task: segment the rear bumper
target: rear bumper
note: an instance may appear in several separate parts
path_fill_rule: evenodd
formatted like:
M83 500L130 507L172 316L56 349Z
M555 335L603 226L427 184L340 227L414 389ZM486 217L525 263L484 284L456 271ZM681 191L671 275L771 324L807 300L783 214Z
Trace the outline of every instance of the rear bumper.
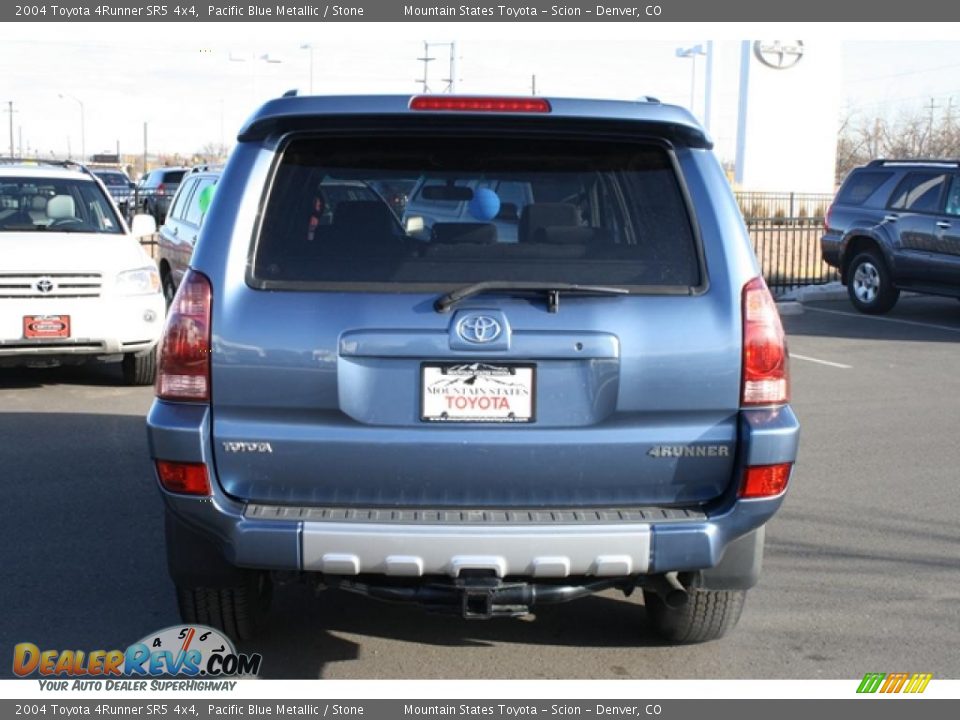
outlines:
M215 481L211 498L199 498L163 493L166 504L177 520L208 536L228 563L247 568L314 571L336 575L378 574L401 577L436 575L456 576L464 569L492 570L498 577L515 576L554 578L581 575L603 577L707 569L719 565L729 544L763 525L778 510L784 496L754 500L736 500L734 488L713 507L700 509L619 508L604 510L510 511L481 510L405 511L368 508L344 509L257 505L247 505L224 494ZM152 457L185 462L206 462L212 472L208 407L155 402L147 418ZM741 464L761 465L795 461L800 425L788 406L777 410L755 410L741 413Z
M821 252L824 262L833 267L839 268L840 264L841 235L826 234L821 237Z

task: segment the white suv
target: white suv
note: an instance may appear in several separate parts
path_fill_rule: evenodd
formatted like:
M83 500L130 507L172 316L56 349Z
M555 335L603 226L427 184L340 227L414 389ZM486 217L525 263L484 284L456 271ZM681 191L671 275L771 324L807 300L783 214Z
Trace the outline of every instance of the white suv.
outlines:
M7 160L0 162L0 365L48 366L91 359L122 360L123 378L129 384L152 384L156 372L155 347L162 329L165 308L156 265L137 240L157 230L150 216L135 216L131 233L101 182L79 164Z

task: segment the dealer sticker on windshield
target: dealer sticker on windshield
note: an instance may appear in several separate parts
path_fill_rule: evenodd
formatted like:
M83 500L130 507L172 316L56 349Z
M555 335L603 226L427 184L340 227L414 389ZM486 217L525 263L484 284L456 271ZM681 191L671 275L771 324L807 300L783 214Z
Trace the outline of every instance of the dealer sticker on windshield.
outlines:
M534 420L535 368L531 365L498 365L481 362L453 364L422 364L422 389L421 420L433 422L530 422Z

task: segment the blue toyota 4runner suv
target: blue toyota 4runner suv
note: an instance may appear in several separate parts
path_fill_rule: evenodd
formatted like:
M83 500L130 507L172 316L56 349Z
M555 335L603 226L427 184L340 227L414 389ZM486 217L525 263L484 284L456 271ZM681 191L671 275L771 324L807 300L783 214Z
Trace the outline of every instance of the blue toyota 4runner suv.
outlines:
M605 589L642 590L649 625L670 642L701 642L721 636L735 624L761 566L765 525L783 501L797 451L799 424L788 403L787 351L778 313L760 273L739 213L708 137L685 110L657 103L441 96L401 97L286 97L266 103L242 129L168 317L147 433L166 510L168 563L184 621L213 625L238 638L251 637L269 604L272 578L290 571L318 584L477 618L518 615ZM409 209L401 216L379 195L328 203L320 186L340 183L373 186L416 177L426 201L451 208L426 224ZM504 182L514 189L508 204L496 192Z

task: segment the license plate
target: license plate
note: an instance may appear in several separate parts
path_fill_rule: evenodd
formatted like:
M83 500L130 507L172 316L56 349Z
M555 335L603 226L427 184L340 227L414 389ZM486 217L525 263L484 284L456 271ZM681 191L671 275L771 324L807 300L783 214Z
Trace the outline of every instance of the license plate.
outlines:
M505 365L476 362L451 364L422 364L421 420L432 422L462 422L525 423L534 421L535 366L513 364Z
M70 315L39 315L37 316L23 316L23 335L25 339L42 338L70 338Z

